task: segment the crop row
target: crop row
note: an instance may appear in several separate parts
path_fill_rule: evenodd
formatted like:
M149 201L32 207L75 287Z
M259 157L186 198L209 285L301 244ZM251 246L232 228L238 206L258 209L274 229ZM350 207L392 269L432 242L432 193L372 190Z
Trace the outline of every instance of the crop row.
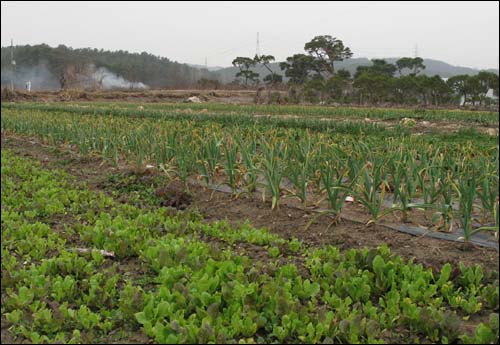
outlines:
M378 136L345 135L334 132L313 132L303 129L266 126L226 125L218 123L176 120L143 119L98 115L81 115L72 113L5 109L2 118L2 130L40 137L51 145L72 144L82 155L97 154L114 163L124 159L141 167L148 163L154 164L168 174L177 177L187 185L188 179L194 176L201 179L208 185L228 185L235 195L263 191L263 199L270 194L272 208L278 207L283 196L298 198L306 206L327 199L330 213L339 221L346 196L354 196L369 214L373 223L389 213L397 212L404 222L413 209L433 210L432 220L438 228L449 232L455 218L464 230L466 241L478 230L498 230L498 147L496 141L489 145L466 142L442 142L425 136L387 137L382 140ZM393 207L384 206L389 195Z
M246 225L235 229L224 223L203 223L193 215L167 216L164 208L150 210L119 203L104 195L76 186L71 178L59 171L46 171L35 163L2 150L2 310L10 335L42 343L62 342L66 343L123 341L138 336L137 330L159 343L257 343L298 342L302 343L333 342L366 343L430 341L476 343L489 343L498 340L498 307L498 272L484 272L479 266L469 267L445 264L439 273L391 255L385 246L375 250L351 250L341 254L335 247L305 248L298 240L284 240L263 230L255 230ZM271 258L301 256L304 262L283 264L273 259L264 264L248 255L237 255L228 248L234 241L252 244L268 251ZM466 332L463 319L490 312L489 320L477 325L473 332ZM104 256L100 250L113 251L115 259ZM74 249L78 245L89 249L87 255Z
M205 104L208 108L195 104L149 104L138 106L128 103L83 103L79 104L43 103L3 103L1 108L34 111L61 112L85 115L108 115L139 118L145 118L171 120L195 120L199 122L215 122L225 125L263 125L287 128L308 129L319 132L334 131L338 133L353 134L365 134L385 136L408 135L411 131L411 124L397 124L390 127L372 122L369 118L387 120L401 120L405 118L412 118L416 120L431 119L465 122L475 122L490 125L498 124L498 114L492 113L478 114L460 113L454 117L448 118L443 114L430 116L420 116L418 112L411 112L395 113L389 116L377 109L366 109L367 113L361 113L357 116L342 116L343 112L339 115L323 116L283 114L283 117L278 114L254 111L245 111L245 105L240 112L234 105L212 104ZM476 137L481 134L472 128L460 130L460 134L469 136L473 133ZM439 135L439 130L429 129ZM370 111L377 111L371 115ZM224 106L229 108L224 110Z
M83 102L75 105L87 108L99 108L115 110L137 111L138 106L145 112L170 113L181 112L185 114L187 110L197 112L203 111L209 114L226 115L274 115L297 116L309 118L329 118L364 119L399 120L406 117L416 119L432 121L449 121L472 122L487 124L498 124L498 112L469 111L459 110L429 109L368 108L340 107L281 105L243 105L208 103L194 104L172 103L137 103L129 102L125 103L105 102ZM64 107L75 108L74 103ZM36 106L36 103L23 103L27 105ZM59 103L56 107L62 107Z
M257 126L262 125L286 128L308 129L316 131L333 131L342 133L359 134L367 133L374 134L383 134L387 131L385 127L377 124L360 122L355 123L347 122L322 121L314 118L284 118L261 116L248 116L243 114L223 113L212 114L202 113L187 113L182 111L146 110L140 111L134 108L113 107L105 106L103 107L75 106L43 104L36 103L32 104L24 104L2 104L2 109L12 109L22 111L35 111L51 113L61 113L98 116L96 115L132 118L137 118L171 120L187 120L210 123L219 123L223 125L238 125ZM394 134L403 134L403 128L398 127L391 131Z

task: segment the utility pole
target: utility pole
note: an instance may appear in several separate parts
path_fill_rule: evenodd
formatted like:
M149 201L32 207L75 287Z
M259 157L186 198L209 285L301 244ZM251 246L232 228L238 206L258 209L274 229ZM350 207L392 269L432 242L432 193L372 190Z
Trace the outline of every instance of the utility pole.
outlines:
M205 69L207 69L208 70L207 57L205 57Z
M259 57L260 55L260 49L259 36L259 32L257 32L256 47L256 56Z
M414 56L415 58L418 57L418 44L416 44L415 47Z
M15 69L16 63L14 59L14 54L13 39L11 39L11 91L14 91L14 83Z

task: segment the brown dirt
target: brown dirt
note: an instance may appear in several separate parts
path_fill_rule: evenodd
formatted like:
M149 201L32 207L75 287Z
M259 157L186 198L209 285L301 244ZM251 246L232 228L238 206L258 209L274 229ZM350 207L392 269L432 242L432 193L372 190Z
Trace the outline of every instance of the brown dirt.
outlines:
M239 104L254 103L254 98L257 90L153 90L143 91L139 90L121 91L87 91L79 89L70 89L58 91L42 91L28 92L20 90L12 91L3 87L1 94L1 101L21 102L25 101L34 102L58 102L81 101L114 101L155 103L160 102L181 102L192 96L197 96L204 102L234 103ZM287 92L279 91L284 96Z
M11 101L18 102L27 101L34 102L97 101L129 101L133 102L140 101L152 103L170 101L181 101L192 96L198 96L201 100L209 102L214 101L221 103L242 104L250 103L255 104L256 89L235 89L227 87L223 89L164 89L142 90L100 90L68 89L56 91L36 91L28 92L24 90L18 90L12 91L8 88L2 88L1 97L1 101ZM456 107L444 106L422 105L415 108L424 110L431 109L460 110L481 111L491 111L498 112L498 107L492 106L481 107L477 106ZM359 109L378 107L378 108L397 109L406 108L407 105L385 103L381 104L359 104L355 103L346 105L346 106ZM272 92L279 92L282 99L289 94L284 87ZM305 102L300 105L307 106L316 106L318 105ZM344 106L344 104L334 103L329 106ZM263 95L267 94L267 90Z
M1 344L20 344L24 343L23 338L23 337L16 338L12 336L9 330L10 324L6 319L2 313L1 320Z
M248 220L256 228L264 227L286 238L296 237L309 246L334 245L343 250L354 248L373 248L385 244L395 253L407 259L411 259L438 270L445 262L455 263L462 262L467 265L481 264L487 269L497 269L499 257L497 250L477 247L465 248L462 244L426 237L417 237L391 230L379 225L366 226L361 224L344 220L339 224L333 225L330 217L321 217L306 230L306 226L314 215L311 211L300 209L283 204L279 209L271 210L270 203L243 195L239 199L235 199L228 193L214 192L194 183L189 186L189 199L184 195L183 186L179 183L171 183L164 192L190 202L185 204L188 209L197 209L207 221L212 221L225 219L234 224L239 224ZM75 176L77 181L86 182L91 189L101 190L108 176L131 168L125 166L113 167L96 158L85 158L67 150L62 150L40 145L37 140L2 135L2 148L7 148L20 155L30 157L40 161L44 167L62 169Z

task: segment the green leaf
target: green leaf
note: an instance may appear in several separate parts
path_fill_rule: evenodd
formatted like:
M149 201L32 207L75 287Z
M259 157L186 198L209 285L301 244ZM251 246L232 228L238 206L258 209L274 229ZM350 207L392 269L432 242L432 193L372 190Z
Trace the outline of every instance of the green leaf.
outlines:
M145 312L139 312L134 315L137 321L138 322L142 325L145 325L147 323L151 324L150 323L151 320L148 319Z
M442 268L440 274L440 276L437 282L436 283L439 287L443 286L446 282L448 282L452 269L452 266L448 263L446 263Z

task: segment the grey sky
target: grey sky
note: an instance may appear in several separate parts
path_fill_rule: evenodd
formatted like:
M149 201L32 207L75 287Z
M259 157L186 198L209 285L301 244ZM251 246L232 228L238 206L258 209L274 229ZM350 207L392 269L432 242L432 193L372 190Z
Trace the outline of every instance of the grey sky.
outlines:
M256 43L256 33L260 32L260 52L273 55L280 61L291 55L303 52L303 44L318 34L329 34L343 40L354 53L354 57L387 57L412 56L417 43L419 56L438 59L457 65L479 68L499 68L499 2L356 2L155 2L115 2L111 3L101 2L24 2L2 1L1 16L1 46L9 45L12 37L16 44L32 44L46 43L52 46L63 44L76 48L87 47L138 52L145 51L184 63L205 64L205 56L210 66L228 66L236 55L255 55Z

